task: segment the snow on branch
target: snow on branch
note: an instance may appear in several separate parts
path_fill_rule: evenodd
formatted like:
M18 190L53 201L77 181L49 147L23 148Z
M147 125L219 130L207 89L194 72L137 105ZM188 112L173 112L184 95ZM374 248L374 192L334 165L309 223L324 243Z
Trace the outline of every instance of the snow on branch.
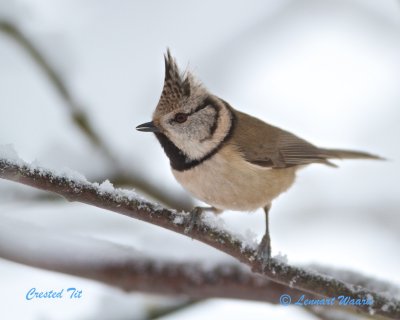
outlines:
M255 243L244 241L242 237L232 234L223 228L213 219L203 219L185 234L185 223L188 218L188 213L167 209L157 204L147 201L131 191L119 189L114 189L110 182L105 182L101 184L88 182L82 175L62 172L56 172L28 164L21 160L12 152L6 150L0 153L0 178L10 180L44 190L56 193L71 201L77 201L115 212L159 226L192 238L202 242L230 255L251 268L253 272L265 275L271 280L289 287L317 296L329 298L331 297L346 296L356 299L373 300L373 305L355 305L359 311L371 314L377 314L394 319L400 319L400 299L387 293L368 288L357 284L357 278L352 282L345 282L334 277L311 269L289 265L280 259L273 258L267 266L257 259Z

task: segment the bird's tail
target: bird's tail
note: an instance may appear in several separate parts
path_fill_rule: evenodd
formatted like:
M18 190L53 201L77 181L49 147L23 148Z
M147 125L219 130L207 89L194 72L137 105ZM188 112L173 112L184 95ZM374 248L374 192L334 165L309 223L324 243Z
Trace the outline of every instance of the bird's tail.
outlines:
M321 148L320 150L324 155L326 158L347 159L365 159L382 160L386 160L386 159L376 155L365 152L359 151L350 150L332 149L323 149Z

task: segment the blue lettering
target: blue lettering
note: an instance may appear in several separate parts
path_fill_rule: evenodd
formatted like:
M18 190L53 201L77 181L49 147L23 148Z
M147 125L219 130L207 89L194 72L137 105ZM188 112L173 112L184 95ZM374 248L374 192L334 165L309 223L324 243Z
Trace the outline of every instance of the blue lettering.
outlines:
M346 296L345 296L342 295L338 297L339 303L339 305L347 305L350 298Z
M55 294L54 298L62 298L63 293L64 289L61 290L61 291Z
M26 300L32 300L34 298L35 294L36 288L32 288L27 292L26 296Z
M41 299L57 299L55 298L61 299L63 298L64 288L59 291L52 290L43 292L44 291L39 291L38 292L36 288L32 288L26 293L25 298L26 300ZM78 299L82 297L82 290L79 290L71 287L66 290L69 294L70 295L70 299L76 298Z
M301 295L303 296L299 296L301 297L293 304L298 305L303 305L303 302L305 298L305 295Z
M68 287L67 292L70 292L71 291L70 295L70 299L77 298L78 298L78 299L82 297L82 290L78 290L75 288L69 288Z

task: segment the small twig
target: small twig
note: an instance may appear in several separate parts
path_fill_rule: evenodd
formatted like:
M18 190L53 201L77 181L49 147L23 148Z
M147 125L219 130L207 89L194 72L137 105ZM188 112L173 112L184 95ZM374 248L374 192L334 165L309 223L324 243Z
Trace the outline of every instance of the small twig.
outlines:
M357 310L371 314L379 314L394 319L400 318L400 301L361 286L347 283L330 276L311 270L289 265L272 258L266 268L261 261L257 259L256 248L243 242L239 238L212 224L202 221L193 228L187 235L230 255L248 266L255 272L263 274L275 282L318 296L330 298L342 295L357 299L367 299L373 301L373 305L356 305ZM188 214L176 212L139 198L135 195L123 190L114 190L109 187L105 189L86 181L59 175L45 169L33 167L19 161L9 161L3 158L0 162L0 178L11 180L45 190L57 193L72 201L76 201L92 205L157 225L176 232L185 235L185 220Z
M86 114L74 99L58 73L51 65L40 51L33 43L18 27L11 23L6 21L0 21L0 30L16 41L29 55L36 64L37 64L47 77L59 95L65 101L65 106L69 109L72 120L77 126L92 143L101 149L110 160L114 160L112 153L101 138L95 131Z
M117 185L123 185L135 188L143 192L152 198L172 208L178 208L184 210L188 210L193 206L193 202L188 198L184 198L183 194L177 197L170 195L166 195L164 190L158 186L140 178L140 174L132 167L131 172L127 174L114 156L114 154L107 144L96 131L94 126L87 115L84 110L75 99L64 82L62 77L50 63L30 39L15 25L7 21L0 21L0 31L9 36L16 41L39 67L47 77L50 83L62 99L69 112L72 121L81 132L86 137L102 152L107 160L111 163L115 173L115 178L108 178Z

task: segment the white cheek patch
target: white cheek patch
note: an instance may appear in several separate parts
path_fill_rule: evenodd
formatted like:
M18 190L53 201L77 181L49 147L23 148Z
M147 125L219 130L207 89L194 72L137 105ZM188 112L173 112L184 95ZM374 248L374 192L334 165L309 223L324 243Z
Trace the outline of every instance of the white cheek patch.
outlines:
M217 106L210 105L189 116L187 122L180 124L169 120L165 121L166 136L191 160L198 160L206 156L221 144L226 136L229 132L232 123L231 116L231 112L224 106Z
M192 133L191 135L193 139L200 143L206 140L211 138L213 134L213 127L217 125L218 117L216 110L213 108L209 107L200 111L199 114L195 114L189 119L193 122L190 123L189 131Z

